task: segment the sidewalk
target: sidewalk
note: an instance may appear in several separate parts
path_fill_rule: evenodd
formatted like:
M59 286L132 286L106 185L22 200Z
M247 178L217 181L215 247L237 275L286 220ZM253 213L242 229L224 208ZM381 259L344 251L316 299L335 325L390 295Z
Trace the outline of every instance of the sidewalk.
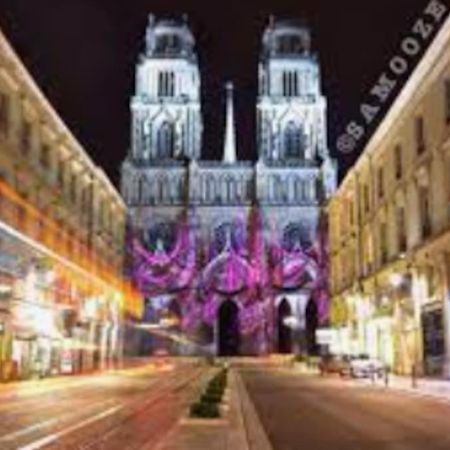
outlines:
M373 386L382 387L386 389L396 389L416 395L425 396L445 401L450 403L450 380L427 378L418 378L414 381L411 377L394 375L395 374L390 374L388 378L387 387L385 379L376 380L374 384L371 380L356 380Z
M373 380L367 379L343 378L343 382L352 382L356 383L384 389L393 389L409 393L415 395L428 397L441 400L446 402L450 402L450 380L431 378L416 378L415 382L411 377L405 376L401 376L393 374L389 374L387 384L385 378L377 379ZM319 375L318 369L302 366L297 366L293 369L301 373L307 375Z
M136 377L161 371L169 370L171 368L147 359L133 360L125 362L119 367L93 371L76 374L60 375L38 379L15 381L0 383L0 397L10 396L14 397L20 395L20 397L37 395L48 392L56 391L85 384L90 384L98 379L101 383L107 376L121 376Z

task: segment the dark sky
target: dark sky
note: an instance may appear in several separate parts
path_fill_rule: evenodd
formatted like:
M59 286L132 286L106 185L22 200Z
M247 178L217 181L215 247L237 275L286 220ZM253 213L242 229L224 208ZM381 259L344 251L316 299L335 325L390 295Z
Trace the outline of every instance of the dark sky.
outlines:
M257 63L261 34L270 13L283 17L305 17L313 29L313 45L321 60L324 91L328 98L329 142L332 151L337 136L357 113L360 103L368 98L370 87L387 67L390 58L397 54L401 39L407 35L429 0L339 0L261 0L251 2L247 0L208 1L152 0L0 0L0 26L50 101L96 162L102 165L117 185L120 164L129 147L129 98L133 90L135 61L142 47L148 13L163 14L188 13L196 37L201 67L205 130L203 157L220 159L223 128L223 82L229 78L235 82L237 102L236 109L239 137L239 154L242 159L256 157L254 128ZM340 159L341 167L348 167L355 155Z

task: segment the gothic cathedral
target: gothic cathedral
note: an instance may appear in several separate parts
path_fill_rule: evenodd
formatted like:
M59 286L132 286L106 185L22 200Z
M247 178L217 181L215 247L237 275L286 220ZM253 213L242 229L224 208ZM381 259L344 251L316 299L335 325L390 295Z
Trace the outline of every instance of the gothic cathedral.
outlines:
M314 344L310 334L317 324L327 320L328 306L326 224L323 207L336 188L336 167L327 149L326 100L321 91L320 69L316 55L311 52L311 36L308 27L294 21L271 19L263 35L258 73L257 126L258 158L256 162L238 160L233 105L233 85L226 85L226 120L223 156L220 161L202 160L202 117L200 93L200 74L195 48L195 41L185 19L155 19L151 14L146 31L146 47L137 64L135 93L131 100L131 147L122 167L122 193L128 207L130 223L129 247L131 258L130 274L146 298L146 322L153 322L169 335L175 336L177 351L185 353L205 353L225 355L252 355L309 351Z

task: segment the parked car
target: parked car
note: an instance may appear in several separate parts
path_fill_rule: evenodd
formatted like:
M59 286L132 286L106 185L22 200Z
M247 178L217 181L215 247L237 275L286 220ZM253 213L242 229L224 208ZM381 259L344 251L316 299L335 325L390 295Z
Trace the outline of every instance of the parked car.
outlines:
M318 364L319 370L321 375L328 374L342 374L346 369L348 365L349 361L347 355L339 355L327 354L322 357Z
M359 355L350 356L347 366L342 369L341 375L348 375L355 378L369 378L375 376L380 378L385 375L386 367L379 359L373 358L366 354Z

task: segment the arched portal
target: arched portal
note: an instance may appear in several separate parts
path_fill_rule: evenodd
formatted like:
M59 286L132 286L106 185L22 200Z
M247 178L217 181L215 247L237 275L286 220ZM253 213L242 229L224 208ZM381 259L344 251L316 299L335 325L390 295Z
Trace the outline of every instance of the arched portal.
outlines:
M240 341L239 324L239 309L235 302L228 300L223 302L219 310L218 319L218 352L219 356L235 356L239 354Z
M292 352L292 330L286 324L286 319L292 315L291 308L288 301L284 298L280 303L278 307L278 352L282 354L288 354Z
M317 354L318 349L316 339L316 331L318 327L318 315L317 306L316 302L312 299L310 299L307 305L305 313L306 319L306 349L309 355L313 355Z

